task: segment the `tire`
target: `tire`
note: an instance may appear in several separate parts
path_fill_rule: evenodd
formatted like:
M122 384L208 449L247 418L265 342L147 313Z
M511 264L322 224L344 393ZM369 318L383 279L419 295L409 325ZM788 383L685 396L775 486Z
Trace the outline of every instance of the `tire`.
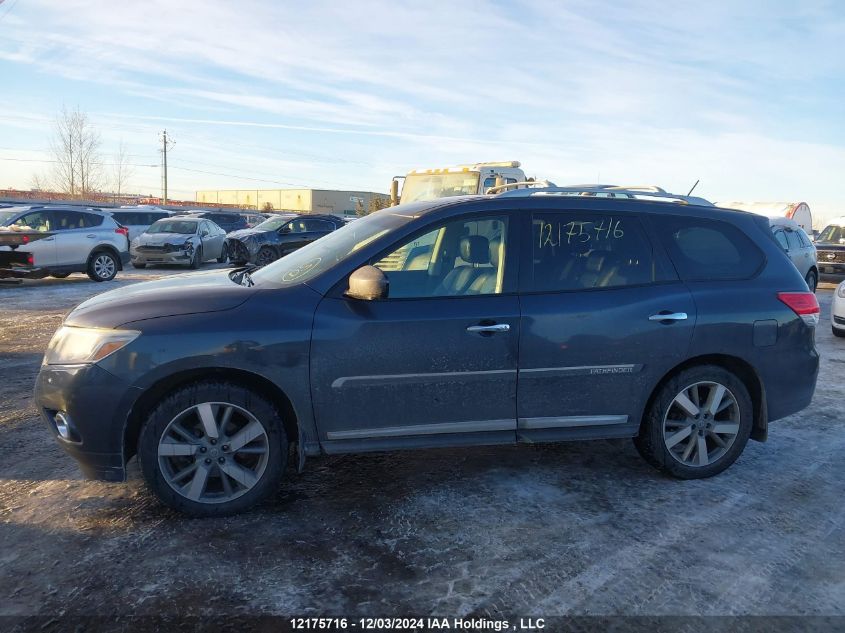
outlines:
M832 326L831 325L832 334L836 337L841 338L845 338L845 330L841 329L838 329Z
M132 263L133 268L138 269L143 269L147 267L147 263L133 262Z
M642 422L639 435L633 440L637 450L646 461L661 471L680 479L696 479L714 476L729 467L741 454L751 433L753 422L752 401L747 389L740 379L728 370L713 364L686 369L670 379L655 396ZM715 398L719 393L718 388L725 389L718 403L730 405L707 418L695 403L706 404L708 395L715 389ZM675 400L684 394L702 417L695 418Z
M225 244L221 250L221 256L216 259L217 263L224 264L229 261L229 256L227 246L226 248Z
M288 444L282 421L276 408L272 403L246 387L223 381L201 381L170 392L149 414L142 428L137 451L144 480L156 497L169 507L193 517L222 516L241 512L260 502L278 489L287 462ZM203 431L202 412L212 421L218 437L216 442L211 434ZM253 437L234 452L225 441L236 440L245 428L247 434L241 441ZM166 455L159 455L160 446L165 446ZM195 455L183 455L187 450L195 451ZM232 411L226 419L227 406ZM177 424L181 431L173 430Z
M200 245L194 252L194 254L189 264L189 268L194 270L199 269L202 263L202 248Z
M50 276L57 279L63 279L67 278L70 274L71 273L51 273Z
M818 283L818 274L813 270L809 270L805 279L807 284L810 291L814 293L816 292Z
M98 251L90 254L87 267L87 274L92 280L97 282L110 281L116 276L119 265L117 258L110 251Z
M266 246L261 248L257 254L255 259L256 263L259 267L264 266L271 263L277 259L276 255L273 249Z

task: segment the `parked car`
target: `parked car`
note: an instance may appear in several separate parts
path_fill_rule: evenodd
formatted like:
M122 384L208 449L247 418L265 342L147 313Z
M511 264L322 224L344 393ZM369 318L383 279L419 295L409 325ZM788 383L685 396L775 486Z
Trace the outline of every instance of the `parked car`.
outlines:
M833 335L841 338L845 338L845 281L841 281L836 289L833 298L831 308L831 325Z
M300 468L310 455L417 448L632 437L641 455L655 467L681 479L707 478L727 468L742 452L748 439L766 440L769 423L807 407L813 395L820 360L813 341L820 311L816 298L772 236L766 218L712 207L635 199L560 196L551 190L522 189L495 196L458 197L396 206L364 217L263 268L210 272L143 283L92 298L71 312L50 342L36 385L36 401L52 433L89 478L124 481L127 460L137 454L147 486L165 503L188 514L206 516L242 511L275 491L284 473L290 445L295 444Z
M816 248L810 238L800 226L792 219L778 217L769 219L771 229L774 236L804 278L810 290L815 292L818 285L819 273Z
M226 248L230 261L238 265L249 263L263 266L300 248L305 245L330 233L346 224L342 218L331 215L317 215L277 214L252 229L237 231L227 235Z
M820 233L815 242L818 255L819 266L821 274L836 275L845 275L845 216L832 220Z
M143 268L151 264L181 264L197 270L204 262L215 260L223 264L226 260L226 255L223 249L225 231L210 220L191 216L172 216L155 222L137 238L132 242L130 251L132 264L135 268Z
M149 208L141 208L135 209L121 208L107 211L117 222L129 230L129 237L130 241L135 239L157 220L177 215L174 212L163 209Z
M209 219L219 226L227 233L248 228L250 224L249 216L255 217L255 213L248 214L236 211L189 211L191 216Z
M14 207L0 210L0 226L10 230L29 230L52 234L49 236L18 247L14 251L8 246L0 247L0 268L4 260L17 260L9 270L14 276L40 278L48 276L63 278L75 272L85 272L94 281L110 281L129 259L128 244L128 231L107 214L93 209L52 206L27 206L18 208ZM13 256L15 252L28 254L25 261Z

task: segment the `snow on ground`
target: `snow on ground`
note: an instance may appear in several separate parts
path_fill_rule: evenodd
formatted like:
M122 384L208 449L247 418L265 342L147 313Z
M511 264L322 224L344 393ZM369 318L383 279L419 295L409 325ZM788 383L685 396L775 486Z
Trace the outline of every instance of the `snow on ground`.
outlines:
M144 488L133 462L128 485L85 481L43 426L32 402L32 387L45 346L64 314L79 302L99 292L178 271L147 270L122 272L114 282L97 284L80 275L0 290L0 615L202 615L273 614L371 616L426 615L550 616L560 614L845 614L845 505L845 341L833 339L829 326L830 286L818 292L824 311L817 337L823 363L816 397L808 410L772 424L768 443L750 442L739 462L723 474L710 480L681 482L658 475L638 457L629 441L599 441L553 445L469 448L311 459L302 475L293 474L274 498L248 515L210 520L187 520L161 507Z

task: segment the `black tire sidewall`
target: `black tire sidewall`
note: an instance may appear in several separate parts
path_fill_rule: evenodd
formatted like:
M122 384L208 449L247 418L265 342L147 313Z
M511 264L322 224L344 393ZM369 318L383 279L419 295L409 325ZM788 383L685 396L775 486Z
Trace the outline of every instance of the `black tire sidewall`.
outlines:
M753 425L753 407L750 395L744 384L736 375L724 368L713 365L704 365L683 370L667 382L655 397L644 418L639 435L634 441L639 452L649 463L672 476L684 479L693 479L710 477L720 473L727 468L739 457L748 441ZM740 412L740 427L737 437L727 453L715 462L704 467L691 467L678 462L670 453L663 440L663 419L666 411L677 394L690 385L706 381L718 382L730 390L736 399Z
M816 273L812 270L808 272L805 281L808 285L810 291L814 293L817 289L818 283L818 277ZM812 278L814 284L810 285L810 280Z
M271 402L247 388L233 383L213 381L203 381L180 388L165 397L149 414L142 428L137 451L143 477L148 486L161 501L173 509L194 517L223 516L241 512L258 503L278 489L288 459L288 442L279 413ZM231 501L217 504L204 504L189 500L171 488L161 473L158 462L158 443L166 427L175 416L192 406L203 402L229 402L250 411L263 425L269 440L269 454L267 466L259 481L250 491Z
M260 249L256 256L256 263L260 266L267 265L275 261L275 254L271 248L265 246ZM269 253L269 257L266 261L262 261L262 253Z
M90 255L87 270L88 276L94 281L99 282L110 281L114 279L117 273L119 266L118 259L111 253L104 250L94 252ZM112 259L114 266L114 273L109 277L101 277L96 274L94 266L95 260L102 256L106 256Z
M202 263L202 248L200 245L194 252L194 254L188 266L192 269L199 269Z

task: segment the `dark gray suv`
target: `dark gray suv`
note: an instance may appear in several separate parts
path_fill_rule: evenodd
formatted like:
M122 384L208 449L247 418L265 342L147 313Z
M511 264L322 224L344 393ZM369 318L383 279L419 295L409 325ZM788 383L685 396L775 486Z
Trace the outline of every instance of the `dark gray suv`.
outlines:
M216 515L243 510L276 490L292 449L300 469L309 455L416 448L631 437L647 462L678 478L714 476L737 459L749 438L765 441L769 422L804 409L813 397L819 362L813 339L819 312L817 299L773 237L765 217L695 204L682 197L648 195L649 200L585 197L560 189L525 189L494 196L463 197L397 206L371 214L263 268L200 273L135 285L89 299L69 314L49 346L37 383L37 402L53 434L90 478L124 481L126 461L137 454L146 483L164 503L192 515Z

